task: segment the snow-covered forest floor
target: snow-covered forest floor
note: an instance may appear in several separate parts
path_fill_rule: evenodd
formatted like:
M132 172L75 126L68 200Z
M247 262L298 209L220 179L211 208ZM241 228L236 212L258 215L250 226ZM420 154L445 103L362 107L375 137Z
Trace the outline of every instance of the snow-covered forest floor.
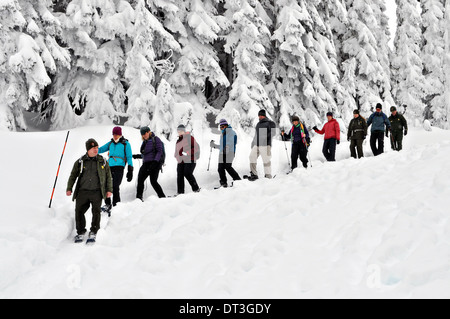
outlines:
M187 195L159 200L147 181L144 204L135 198L135 183L140 162L135 160L135 179L130 183L122 182L122 202L114 209L110 220L104 215L96 246L73 245L74 225L74 203L65 194L66 183L73 164L85 151L83 142L94 136L101 145L109 140L112 126L90 126L71 130L51 210L48 204L65 137L66 131L24 133L0 132L3 148L0 164L2 168L0 182L0 298L318 298L450 298L450 224L448 210L450 194L450 132L434 128L432 132L413 127L404 141L404 150L399 153L392 151L387 144L386 153L376 158L372 156L368 142L364 145L366 157L360 160L349 159L348 142L344 141L338 146L337 163L325 163L321 151L323 136L314 136L310 154L313 166L287 175L287 158L284 142L275 141L273 161L274 180L244 181L236 182L233 188L212 190L218 184L217 151L212 152L211 171L207 171L210 139L219 135L204 134L197 137L202 146L202 155L195 173L202 191L193 194L187 186ZM171 195L176 192L176 163L172 155L175 143L166 141L167 165L159 180L166 194ZM235 167L241 175L249 173L250 138L240 136ZM138 152L140 144L139 130L124 127L124 136L130 140L134 153ZM262 162L258 169L262 177Z

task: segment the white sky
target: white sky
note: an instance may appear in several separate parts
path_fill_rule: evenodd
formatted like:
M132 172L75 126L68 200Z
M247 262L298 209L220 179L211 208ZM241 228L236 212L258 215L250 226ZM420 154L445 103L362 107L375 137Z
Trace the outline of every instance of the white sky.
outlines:
M397 21L396 16L396 5L395 0L386 0L386 6L387 8L386 13L389 19L389 27L391 34L391 38L389 44L392 48L395 35L396 29L396 25Z

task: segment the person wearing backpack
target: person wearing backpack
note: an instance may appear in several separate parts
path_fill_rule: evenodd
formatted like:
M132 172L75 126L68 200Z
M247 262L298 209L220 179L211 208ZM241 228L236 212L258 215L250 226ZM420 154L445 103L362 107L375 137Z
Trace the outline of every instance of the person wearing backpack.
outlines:
M77 234L75 238L76 243L82 242L86 232L86 221L85 214L91 206L92 208L92 218L89 239L94 240L97 233L100 228L101 214L101 208L102 200L112 197L113 187L112 177L108 162L100 155L98 155L98 143L93 139L89 139L85 144L87 153L74 163L67 185L66 190L66 196L73 196L73 201L75 201L75 218ZM75 191L72 190L76 181Z
M110 215L112 207L121 201L120 194L120 186L123 179L125 167L128 163L128 170L126 176L128 182L132 182L133 174L132 149L130 143L122 135L122 131L121 127L114 127L112 132L113 136L110 141L99 148L99 154L108 152L109 156L108 162L110 167L113 183L113 197L105 200L105 204L102 209Z
M398 113L397 109L394 105L390 108L391 114L389 120L391 124L391 147L393 150L400 151L402 150L403 137L407 135L408 128L406 119L402 114Z
M376 112L372 113L367 122L368 127L372 124L371 130L370 145L374 156L378 156L384 152L384 134L387 138L391 127L391 125L387 115L382 112L382 105L379 103L377 103L376 108Z
M164 156L164 145L160 138L155 135L150 129L150 128L146 126L139 129L143 140L140 150L141 154L132 155L134 159L143 158L143 164L140 169L138 175L136 198L137 198L143 201L144 184L146 179L150 176L150 181L152 186L159 198L164 198L166 197L161 186L158 182L159 173L161 169Z
M235 180L241 180L240 176L232 166L235 156L237 140L237 136L235 132L225 119L220 119L219 125L221 132L220 140L220 144L218 145L211 139L210 146L212 148L219 149L219 160L218 169L221 187L228 187L226 172Z
M298 167L298 158L300 158L304 168L307 168L308 161L307 157L308 149L310 142L310 138L309 133L307 129L300 120L298 116L292 116L291 120L293 125L289 133L285 133L285 131L281 129L281 135L283 140L290 140L292 145L291 156L291 171Z
M184 194L185 190L185 183L184 178L188 181L192 188L193 192L199 192L200 188L193 174L196 166L196 162L200 156L200 148L198 144L192 135L188 131L187 133L184 125L179 125L177 128L178 138L175 149L175 153L174 155L178 163L177 168L177 194Z

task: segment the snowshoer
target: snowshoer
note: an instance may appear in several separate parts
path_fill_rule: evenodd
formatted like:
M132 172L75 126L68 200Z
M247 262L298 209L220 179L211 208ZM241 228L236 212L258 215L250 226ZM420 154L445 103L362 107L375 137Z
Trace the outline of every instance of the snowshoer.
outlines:
M162 165L160 161L163 156L164 148L162 141L151 131L149 127L146 126L139 129L143 140L140 150L141 154L136 154L132 157L136 159L141 158L143 159L143 164L140 168L138 175L136 197L142 201L143 201L143 196L145 180L150 176L150 183L160 199L166 197L161 186L158 182L159 173Z
M403 136L406 136L408 131L407 121L402 114L398 113L396 107L392 106L390 109L391 115L389 119L391 126L391 148L398 151L402 150L402 146Z
M363 148L363 142L367 135L367 123L365 119L361 116L359 110L355 109L353 112L354 118L350 122L347 135L347 140L351 142L350 145L350 149L351 157L356 158L360 158L364 157Z
M310 138L308 130L300 120L298 116L293 116L291 119L293 125L289 133L285 133L282 129L281 133L283 140L291 140L292 147L291 154L291 169L294 170L298 165L298 158L300 158L304 168L307 168L308 161L307 157L308 149L310 142Z
M193 192L199 192L200 188L198 185L193 173L196 167L196 162L200 156L200 148L198 144L194 138L190 133L186 131L186 127L183 125L179 125L177 128L177 132L179 137L176 143L175 151L174 155L178 163L177 168L177 194L184 194L185 190L185 183L184 178L188 181L192 188Z
M235 132L225 119L220 119L219 125L221 132L220 140L220 144L218 146L212 139L209 146L212 148L219 149L219 160L218 169L220 181L220 185L223 187L228 187L226 172L235 180L241 180L239 175L232 166L235 156L237 140L237 136Z
M378 156L384 152L384 133L387 138L391 125L387 116L387 115L382 112L382 107L381 103L377 103L376 108L376 112L372 113L367 122L368 126L372 125L371 130L370 145L374 156Z
M66 190L66 195L71 196L73 191L73 199L76 203L75 206L75 218L77 235L74 241L78 242L82 241L86 231L86 223L85 214L92 205L92 219L89 237L95 238L96 233L100 229L101 211L102 200L112 197L113 187L112 177L108 162L100 155L98 155L98 143L93 139L89 139L86 143L86 147L87 153L74 163L68 182ZM77 182L74 193L73 189L75 182Z
M257 161L259 156L261 156L263 161L265 177L270 179L273 177L271 173L271 153L272 139L275 133L276 124L272 121L268 119L265 110L261 110L258 112L259 122L256 126L256 130L254 138L252 142L252 149L249 157L250 161L250 176L243 176L246 177L251 181L258 179L257 168Z
M322 135L324 134L324 142L322 151L327 161L335 161L336 145L340 143L340 127L338 122L333 117L333 113L328 111L327 116L328 121L320 131L315 125L313 128L315 132Z
M113 137L109 142L99 148L99 155L108 151L109 158L108 162L110 167L113 184L113 192L112 203L110 198L105 199L105 205L102 209L110 214L111 208L121 201L120 194L120 186L123 179L125 167L128 163L128 170L126 176L128 182L131 182L133 175L133 171L132 152L130 143L122 135L122 131L121 127L114 127L112 133Z

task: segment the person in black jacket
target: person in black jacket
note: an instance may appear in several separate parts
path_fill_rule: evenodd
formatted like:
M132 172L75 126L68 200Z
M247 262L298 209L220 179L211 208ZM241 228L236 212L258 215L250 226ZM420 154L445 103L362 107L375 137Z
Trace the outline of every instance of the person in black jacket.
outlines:
M367 135L367 129L368 127L366 121L360 114L359 110L353 110L354 118L350 122L348 129L347 138L348 141L351 141L350 145L350 149L351 157L356 158L360 158L364 157L363 148L363 142Z
M276 124L272 121L267 118L265 110L260 110L258 114L259 118L259 122L256 127L256 132L252 144L252 148L249 159L250 159L250 176L243 176L246 177L251 181L258 179L257 168L257 161L259 156L261 156L264 164L264 170L266 178L272 178L271 169L271 154L272 138L275 133Z
M308 149L310 141L309 133L307 129L300 120L298 116L292 116L292 123L293 125L289 133L285 133L282 129L281 134L284 141L290 139L292 144L291 157L291 169L294 170L297 166L298 158L300 158L304 168L307 168L308 161L307 157Z
M391 149L398 151L402 150L402 146L403 136L406 136L408 131L407 121L402 114L398 113L396 107L392 106L390 109L391 113L389 120L391 124Z

